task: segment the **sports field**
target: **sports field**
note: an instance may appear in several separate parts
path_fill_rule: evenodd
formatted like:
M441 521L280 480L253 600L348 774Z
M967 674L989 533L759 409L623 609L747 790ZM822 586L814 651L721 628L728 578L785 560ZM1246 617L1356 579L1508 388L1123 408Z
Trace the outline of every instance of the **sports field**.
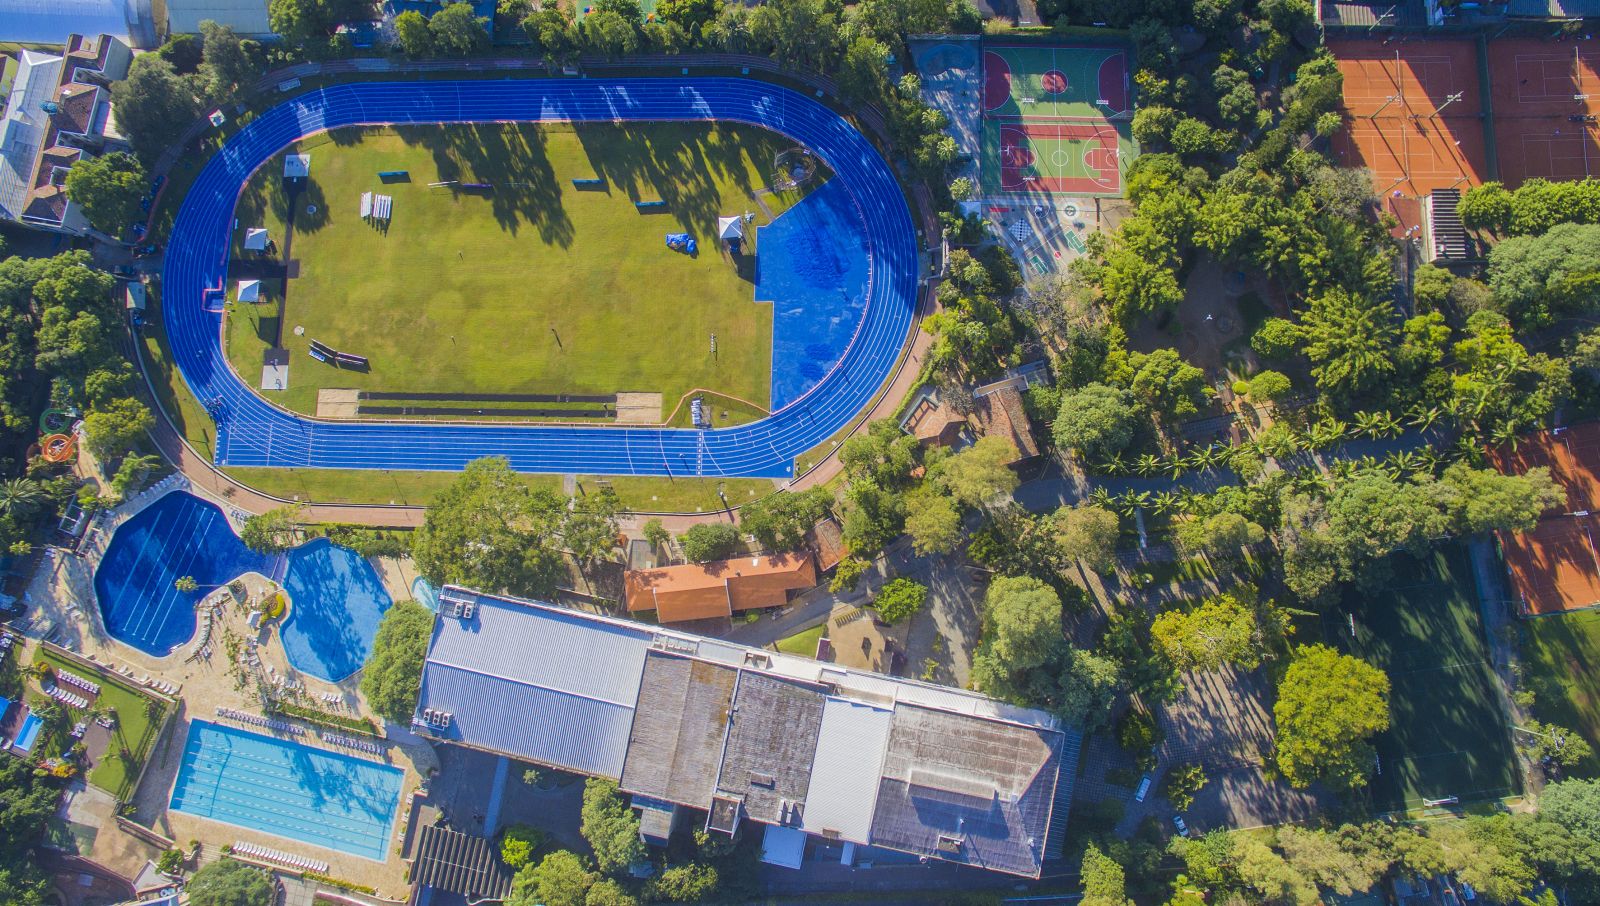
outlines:
M1329 643L1365 659L1384 670L1391 680L1392 727L1375 741L1380 763L1371 783L1375 806L1384 809L1421 806L1422 800L1455 797L1468 801L1512 795L1521 791L1508 726L1496 697L1494 675L1483 630L1470 560L1464 547L1454 543L1416 559L1404 554L1390 558L1394 578L1380 594L1365 594L1351 587L1338 607L1324 614L1323 629Z
M1585 611L1540 617L1522 623L1521 654L1527 685L1536 692L1536 713L1541 719L1581 733L1595 751L1600 752L1600 672L1593 666L1600 662L1600 611ZM1592 759L1586 770L1591 775L1600 768L1600 760Z
M263 356L277 340L289 351L289 388L266 396L297 412L316 414L320 388L461 395L661 393L663 418L692 390L704 389L747 401L759 412L770 407L773 308L754 302L754 257L729 258L714 239L718 216L755 212L757 226L769 218L751 194L768 184L776 155L793 144L766 130L728 125L648 124L430 126L338 131L306 140L285 152L311 154L309 184L295 203L295 230L284 249L287 206L280 154L254 174L239 202L233 277L252 276L258 262L238 246L245 227L264 224L288 261L287 280L265 279L266 303L232 306L225 346L234 368L252 385L261 375ZM312 340L371 360L365 372L320 363L307 354ZM368 191L393 197L392 217L386 229L360 217L359 198ZM666 248L664 235L681 231L697 236L699 252L693 257ZM775 215L799 198L765 194L761 201ZM642 213L634 202L665 201L664 209ZM602 179L600 188L574 188L572 179ZM278 294L286 284L284 324L278 324ZM404 179L379 180L382 171L407 171ZM493 185L484 191L461 187L473 182Z
M1138 152L1130 134L1130 70L1127 50L1116 47L1004 45L986 44L983 56L984 114L981 168L983 187L989 193L1028 191L1091 196L1118 196L1122 190L1122 173Z

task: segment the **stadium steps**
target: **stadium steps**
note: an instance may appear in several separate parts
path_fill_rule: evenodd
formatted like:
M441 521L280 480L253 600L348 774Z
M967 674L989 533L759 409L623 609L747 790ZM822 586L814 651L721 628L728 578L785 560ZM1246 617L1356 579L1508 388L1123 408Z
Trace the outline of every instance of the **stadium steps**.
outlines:
M1471 257L1469 240L1457 211L1461 195L1458 189L1437 189L1430 194L1428 208L1428 219L1432 253L1429 260L1465 260Z

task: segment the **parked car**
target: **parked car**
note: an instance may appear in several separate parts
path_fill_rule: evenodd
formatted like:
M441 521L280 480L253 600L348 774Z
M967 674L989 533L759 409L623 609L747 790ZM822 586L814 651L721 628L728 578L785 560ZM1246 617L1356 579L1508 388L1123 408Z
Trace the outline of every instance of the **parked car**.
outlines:
M1138 785L1135 796L1135 801L1140 803L1144 802L1152 786L1152 779L1151 775L1147 773L1141 779Z
M1189 837L1189 829L1182 817L1174 814L1173 819L1173 823L1179 835L1185 837Z

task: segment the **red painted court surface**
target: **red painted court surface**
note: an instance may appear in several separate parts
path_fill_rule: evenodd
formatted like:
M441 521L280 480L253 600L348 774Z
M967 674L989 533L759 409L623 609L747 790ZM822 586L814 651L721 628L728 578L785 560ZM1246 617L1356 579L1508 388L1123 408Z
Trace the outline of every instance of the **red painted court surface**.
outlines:
M1530 178L1570 179L1600 174L1600 124L1591 119L1600 114L1600 42L1575 38L1560 41L1517 38L1490 42L1488 51L1496 142L1499 148L1501 179L1512 187Z
M1020 122L999 125L1000 161L999 185L1004 190L1036 189L1056 193L1103 194L1120 192L1121 184L1117 132L1108 125Z
M1476 45L1469 41L1443 40L1410 41L1334 40L1327 42L1344 78L1345 128L1335 135L1332 146L1341 165L1370 168L1384 208L1398 217L1402 231L1418 223L1421 213L1420 200L1438 188L1467 188L1488 178Z
M1600 447L1600 424L1590 423L1524 437L1515 446L1491 451L1491 461L1503 473L1522 474L1534 467L1546 467L1567 493L1566 505L1545 516L1533 531L1514 535L1502 533L1501 540L1514 594L1526 612L1538 614L1554 613L1600 605L1600 550L1595 543L1600 529Z

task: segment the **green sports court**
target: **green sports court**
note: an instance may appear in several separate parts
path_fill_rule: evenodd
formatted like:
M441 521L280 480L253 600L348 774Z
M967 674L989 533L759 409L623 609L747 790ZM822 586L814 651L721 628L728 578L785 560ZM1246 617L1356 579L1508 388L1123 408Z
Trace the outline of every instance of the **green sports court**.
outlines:
M1114 197L1122 194L1122 172L1138 152L1130 133L1131 105L1129 52L1123 47L986 44L983 56L984 113L981 169L983 186L988 193L1030 191L1087 196Z
M1348 587L1339 606L1323 614L1323 630L1328 642L1383 669L1391 681L1391 728L1374 740L1379 760L1370 782L1375 806L1382 809L1417 808L1427 800L1458 799L1463 802L1504 797L1521 792L1508 724L1498 701L1488 645L1483 628L1470 557L1464 545L1450 544L1416 558L1400 553L1387 561L1394 575L1379 592Z

